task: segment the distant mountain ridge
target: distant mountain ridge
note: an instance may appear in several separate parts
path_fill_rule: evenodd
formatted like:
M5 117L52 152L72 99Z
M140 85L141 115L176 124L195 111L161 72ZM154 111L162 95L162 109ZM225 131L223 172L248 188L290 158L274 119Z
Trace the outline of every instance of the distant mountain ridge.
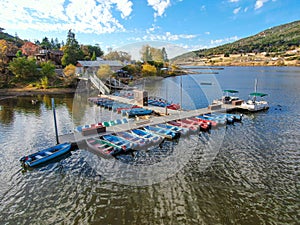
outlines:
M293 22L267 29L255 35L241 39L232 43L225 44L220 46L208 49L202 49L184 54L180 56L175 57L174 60L178 61L183 60L189 57L195 56L202 57L208 57L213 55L224 54L250 53L267 52L278 52L291 50L294 47L300 47L300 20Z

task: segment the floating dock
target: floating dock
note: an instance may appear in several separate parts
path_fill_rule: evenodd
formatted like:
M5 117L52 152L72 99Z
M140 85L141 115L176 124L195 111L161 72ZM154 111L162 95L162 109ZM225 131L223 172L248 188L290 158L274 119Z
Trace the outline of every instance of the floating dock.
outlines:
M60 135L59 138L59 142L62 143L66 142L74 144L84 142L87 138L94 137L98 137L106 134L110 134L122 131L128 131L134 129L141 128L148 125L154 125L171 121L193 117L210 113L218 113L230 111L239 109L239 105L223 104L218 104L214 105L211 105L206 108L199 109L186 111L184 110L175 110L167 109L162 107L154 106L141 106L146 109L150 109L160 116L150 116L146 119L139 119L134 121L130 121L127 123L107 127L105 132L98 133L96 129L88 135L83 135L82 133L76 132L68 134ZM108 95L101 95L101 97L104 97L123 103L139 105L134 99L130 99L118 96Z

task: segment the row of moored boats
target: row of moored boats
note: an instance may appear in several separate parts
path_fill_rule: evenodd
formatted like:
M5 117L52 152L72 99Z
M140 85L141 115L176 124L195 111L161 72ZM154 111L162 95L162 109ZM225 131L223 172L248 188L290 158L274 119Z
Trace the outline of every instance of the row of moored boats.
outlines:
M208 131L212 128L222 125L229 124L233 124L234 122L242 120L242 115L230 114L207 114L204 115L183 119L155 125L148 125L141 128L124 131L111 134L106 134L99 137L91 137L86 139L86 143L89 149L96 154L106 158L112 158L121 154L126 154L133 151L141 150L145 150L154 146L158 146L163 143L164 140L172 140L187 136L194 133L194 134L200 131ZM71 151L71 143L63 143L23 157L20 160L24 167L34 167L46 163ZM125 118L117 120L105 122L97 124L96 126L114 126L120 124L130 122ZM85 126L77 127L77 132L82 132L92 125L87 125Z
M153 110L143 108L137 105L130 104L118 102L118 101L102 97L104 98L90 98L89 100L95 104L104 108L111 110L120 114L123 116L128 116L126 117L130 118L138 116L151 115L153 112Z
M202 131L206 132L213 128L221 125L232 124L237 121L242 121L242 115L228 114L207 114L204 115L183 119L155 125L147 125L143 127L126 131L118 132L111 134L105 134L99 137L91 137L86 139L86 143L90 150L99 155L106 158L111 158L121 154L126 154L126 153L138 150L145 150L153 146L158 146L165 140L172 140L177 139L182 136L186 136L190 134Z

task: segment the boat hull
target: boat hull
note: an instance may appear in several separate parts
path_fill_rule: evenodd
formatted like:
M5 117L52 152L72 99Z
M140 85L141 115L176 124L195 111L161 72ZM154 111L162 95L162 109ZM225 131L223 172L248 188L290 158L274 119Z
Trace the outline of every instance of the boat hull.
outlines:
M130 131L133 132L131 133L137 136L137 137L141 137L146 139L149 140L149 144L148 147L157 145L161 144L164 140L164 136L163 138L162 136L151 133L144 130L138 129L134 129Z
M160 128L152 126L145 126L144 129L149 132L159 135L167 139L171 140L178 139L180 137L180 133L179 132L175 132L169 129Z
M100 139L96 138L90 138L86 140L86 143L89 149L90 150L94 153L104 158L109 159L110 159L119 154L122 150L121 148L117 148L114 146L110 145L106 142Z
M244 102L241 106L241 108L245 109L251 112L256 112L260 111L267 110L269 109L269 105L268 104L266 101L254 101L250 100L246 102Z
M35 167L48 162L63 155L67 153L71 150L71 144L69 143L62 143L64 144L59 144L55 146L48 148L42 150L33 154L26 156L22 157L20 160L21 163L26 167Z

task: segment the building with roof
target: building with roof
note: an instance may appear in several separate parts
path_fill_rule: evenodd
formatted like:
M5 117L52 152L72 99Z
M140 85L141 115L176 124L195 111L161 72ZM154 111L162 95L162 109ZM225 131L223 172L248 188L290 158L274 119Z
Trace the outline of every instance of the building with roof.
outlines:
M77 61L76 68L76 74L94 73L94 72L96 73L101 65L109 65L112 71L116 72L125 66L121 61L111 60L103 60L99 58L98 57L96 61Z

